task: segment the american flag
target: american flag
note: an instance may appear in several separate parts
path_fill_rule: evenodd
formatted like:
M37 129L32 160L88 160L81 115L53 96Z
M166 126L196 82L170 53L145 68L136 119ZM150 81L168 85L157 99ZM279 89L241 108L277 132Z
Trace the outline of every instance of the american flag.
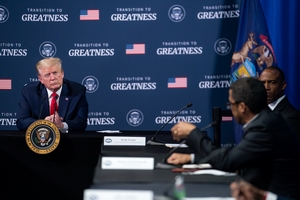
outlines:
M178 77L174 78L168 78L168 88L187 88L187 78L185 77Z
M80 20L99 20L99 10L80 10Z
M126 47L126 54L145 54L145 44L127 44Z

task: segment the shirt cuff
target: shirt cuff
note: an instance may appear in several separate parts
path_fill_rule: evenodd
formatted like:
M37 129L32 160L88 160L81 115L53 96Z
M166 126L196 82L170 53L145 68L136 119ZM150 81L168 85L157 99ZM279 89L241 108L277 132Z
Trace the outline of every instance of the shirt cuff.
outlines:
M66 122L62 122L64 127L59 129L62 133L68 133L68 124Z
M195 159L195 154L190 154L191 161L189 162L194 163Z
M273 193L269 192L265 192L265 196L264 200L277 200L277 195Z

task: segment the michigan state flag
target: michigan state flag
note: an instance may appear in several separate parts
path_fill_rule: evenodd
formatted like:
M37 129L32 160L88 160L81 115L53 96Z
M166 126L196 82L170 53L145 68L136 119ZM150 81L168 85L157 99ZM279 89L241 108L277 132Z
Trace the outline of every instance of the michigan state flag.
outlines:
M264 15L260 4L260 0L242 0L241 7L239 26L237 39L234 52L232 57L231 64L231 82L235 82L239 78L252 76L253 77L258 77L261 73L264 68L271 66L276 66L276 59ZM242 138L243 134L242 130L242 126L238 124L234 120L235 137L236 143L239 143Z

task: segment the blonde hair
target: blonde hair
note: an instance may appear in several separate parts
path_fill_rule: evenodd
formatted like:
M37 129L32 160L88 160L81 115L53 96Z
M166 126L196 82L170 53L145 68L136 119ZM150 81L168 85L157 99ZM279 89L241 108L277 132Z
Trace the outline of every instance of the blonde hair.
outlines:
M36 69L38 77L40 75L39 73L39 69L46 68L56 65L60 68L61 72L63 72L62 63L61 59L52 57L51 58L47 58L40 60L36 65Z

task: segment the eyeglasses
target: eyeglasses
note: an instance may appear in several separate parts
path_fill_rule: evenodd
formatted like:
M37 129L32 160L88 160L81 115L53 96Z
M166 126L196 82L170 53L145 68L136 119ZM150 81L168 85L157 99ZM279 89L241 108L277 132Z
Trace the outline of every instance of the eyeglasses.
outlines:
M241 103L242 102L237 101L233 103L229 102L227 102L226 105L227 109L231 109L231 106L237 104Z

